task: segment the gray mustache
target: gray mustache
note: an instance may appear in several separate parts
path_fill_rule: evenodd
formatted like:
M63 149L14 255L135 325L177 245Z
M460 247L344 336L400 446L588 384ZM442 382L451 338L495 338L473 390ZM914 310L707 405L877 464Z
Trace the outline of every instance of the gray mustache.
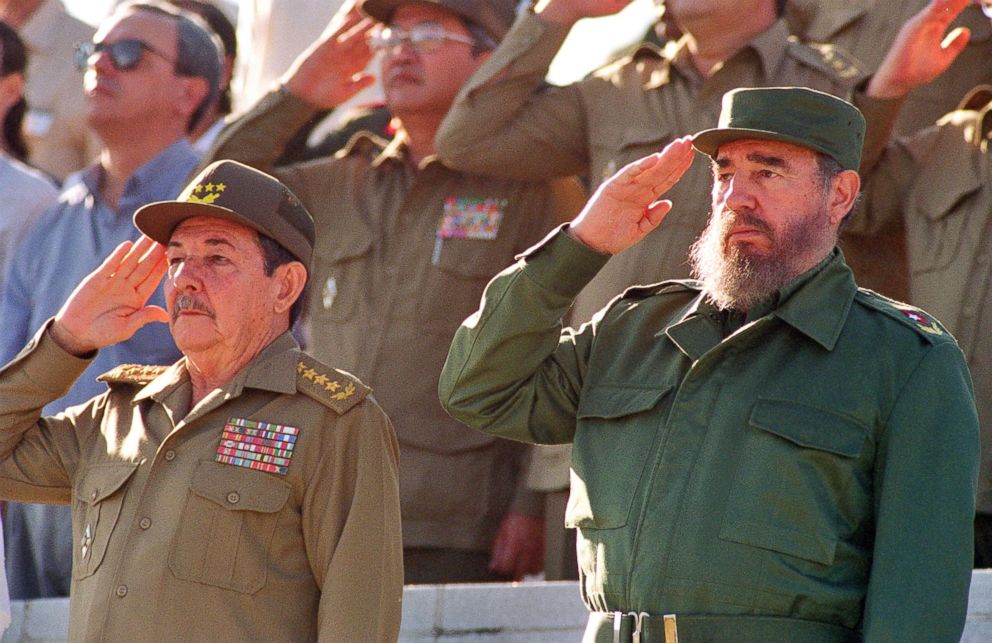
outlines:
M212 318L214 315L213 311L204 304L190 295L184 294L176 297L173 309L172 316L173 322L181 312L187 310L191 310L204 313L208 315Z

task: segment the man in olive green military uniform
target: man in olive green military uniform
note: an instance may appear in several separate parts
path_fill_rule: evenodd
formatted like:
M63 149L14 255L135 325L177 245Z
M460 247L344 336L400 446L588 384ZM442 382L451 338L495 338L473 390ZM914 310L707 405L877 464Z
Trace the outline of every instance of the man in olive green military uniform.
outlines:
M675 141L661 152L631 164L605 184L580 215L489 284L480 310L459 328L441 379L441 403L464 422L488 432L533 443L574 443L568 521L578 527L582 596L591 613L586 641L958 641L964 625L971 572L972 517L978 461L978 425L963 354L945 329L928 314L858 288L835 245L839 227L857 199L864 120L852 104L806 88L740 89L727 94L718 127ZM693 161L693 147L712 157L713 187L711 220L692 252L697 281L674 281L630 289L582 328L562 330L560 320L577 293L608 260L655 229L672 206L665 196Z
M237 159L263 169L270 168L291 136L316 110L340 104L372 79L360 74L376 50L382 53L382 79L387 105L400 127L392 141L361 133L337 156L273 169L313 213L319 233L315 250L314 286L307 315L311 349L317 357L352 371L376 389L377 397L394 422L400 446L400 484L407 583L502 580L540 571L542 525L540 495L526 489L523 472L527 448L469 432L445 414L436 397L437 380L452 336L463 318L476 308L485 283L515 256L537 241L554 225L553 216L574 217L585 197L574 181L559 185L469 175L449 169L434 156L434 135L460 86L482 63L513 20L514 1L452 0L367 0L360 7L376 21L345 5L322 38L290 68L279 91L271 93L222 135L213 157ZM574 204L564 205L566 188Z
M302 353L289 331L308 277L314 240L313 220L295 197L273 178L229 160L210 166L189 184L177 200L146 205L135 213L135 224L145 235L137 243L124 242L76 289L54 319L45 324L21 354L0 371L0 496L26 502L72 503L74 541L69 636L71 640L393 641L399 632L402 574L397 477L397 447L390 423L361 382ZM67 390L100 348L122 341L149 322L167 322L184 359L169 367L122 365L102 377L109 389L103 394L53 417L40 417L41 408ZM166 309L146 304L164 274Z
M882 149L866 149L865 198L849 229L871 243L880 229L897 222L906 226L911 302L935 313L958 340L966 357L974 383L977 408L983 432L983 453L979 480L975 529L975 566L992 567L992 373L992 256L992 166L988 146L989 134L992 129L992 88L980 87L963 98L960 108L949 113L932 127L894 141ZM908 40L905 46L891 52L887 64L872 80L868 91L886 96L898 107L917 82L903 83L897 72L930 62L941 52ZM892 127L899 110L878 110L889 118L878 123L880 128ZM986 70L992 70L988 60L984 64Z

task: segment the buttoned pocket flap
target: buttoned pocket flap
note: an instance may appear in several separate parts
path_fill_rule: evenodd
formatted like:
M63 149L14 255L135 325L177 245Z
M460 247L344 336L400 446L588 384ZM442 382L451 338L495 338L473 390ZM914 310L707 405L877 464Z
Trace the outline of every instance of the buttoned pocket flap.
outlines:
M113 462L115 463L98 464L89 467L76 486L76 496L78 500L88 504L99 504L119 490L133 474L137 467L137 463L125 462Z
M648 410L654 407L663 396L673 388L671 385L659 388L637 388L621 385L598 385L583 392L577 410L578 419L591 418L598 418L607 419L618 418Z
M194 474L191 487L195 494L230 510L269 513L277 512L285 505L291 490L289 484L268 474L238 467L207 462L200 465Z
M833 412L791 401L760 399L755 405L750 418L751 426L783 438L801 447L819 450L853 458L858 457L863 449L868 429L858 422Z
M373 236L368 227L362 223L349 222L349 225L343 226L332 231L327 231L327 234L319 235L314 254L325 262L334 263L356 258L364 255L372 248Z

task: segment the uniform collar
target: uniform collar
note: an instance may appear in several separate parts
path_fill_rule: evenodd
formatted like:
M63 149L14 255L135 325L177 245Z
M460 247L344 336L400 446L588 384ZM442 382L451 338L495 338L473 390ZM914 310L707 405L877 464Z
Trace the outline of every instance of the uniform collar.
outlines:
M260 352L258 356L244 368L227 384L218 393L226 400L239 396L245 387L285 394L293 394L296 390L296 369L300 347L289 331L278 337ZM189 380L186 358L183 358L168 368L165 372L141 389L133 401L137 403L145 399L151 399L161 403L179 387L188 384ZM209 397L215 397L216 392Z
M835 248L831 255L818 265L781 289L774 297L779 304L768 312L828 350L833 350L845 323L857 290L852 273L847 266L839 249ZM685 354L695 360L724 340L717 318L721 314L706 298L705 292L701 292L686 309L679 320L662 331Z
M688 49L687 38L684 37L675 43L670 43L662 50L651 44L643 44L633 56L652 56L660 58L667 63L650 75L644 85L644 89L655 89L668 83L670 68L675 69L684 76L698 79L699 75L694 66ZM746 50L751 50L758 56L764 78L772 78L781 60L785 57L790 40L790 32L784 20L779 19L768 29L757 36L732 56L730 60L738 57Z
M824 9L820 2L794 0L787 4L786 11L789 22L795 26L796 33L802 34L804 39L809 41L827 43L832 41L837 33L869 13L873 6L877 4L877 0L862 0L858 2L835 3L828 9Z

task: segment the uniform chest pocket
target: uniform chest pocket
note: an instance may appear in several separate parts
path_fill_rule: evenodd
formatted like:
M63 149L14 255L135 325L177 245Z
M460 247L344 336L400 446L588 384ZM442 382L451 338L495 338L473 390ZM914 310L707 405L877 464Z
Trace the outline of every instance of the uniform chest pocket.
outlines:
M126 484L137 468L137 463L117 462L89 466L76 485L74 491L73 532L73 576L79 580L95 573L103 561L111 536L117 527L123 502L127 491Z
M632 125L637 119L620 119L610 118L604 122L613 124L594 133L590 143L592 177L599 177L595 184L601 183L629 163L659 151L672 140L671 133L658 126L651 128L638 128ZM655 118L643 122L657 125Z
M907 235L908 251L912 259L911 263L913 271L917 273L944 270L954 263L962 253L966 240L980 238L982 228L978 227L970 231L968 226L984 225L986 218L984 214L977 217L968 215L972 213L970 208L960 204L956 206L945 206L938 210L929 209L910 213L909 217L923 230Z
M363 228L354 230L343 238L334 237L334 244L318 244L314 256L314 277L309 295L311 300L310 309L315 319L339 322L353 319L359 314L364 295L369 287L371 278L369 262L372 254L372 235Z
M570 495L566 512L566 526L587 529L609 529L626 526L639 482L647 470L652 447L661 430L665 415L658 406L674 387L670 385L656 388L634 387L619 385L596 385L582 393L577 413L578 423L572 452L571 483Z
M178 529L170 551L169 567L177 578L250 594L262 588L265 584L274 533L281 511L286 504L292 489L288 483L265 473L203 460L198 466L192 480Z
M849 417L792 401L760 399L753 409L740 455L738 469L731 491L720 534L721 539L786 554L824 565L833 564L838 539L856 530L870 507L870 472L863 462L869 428Z

